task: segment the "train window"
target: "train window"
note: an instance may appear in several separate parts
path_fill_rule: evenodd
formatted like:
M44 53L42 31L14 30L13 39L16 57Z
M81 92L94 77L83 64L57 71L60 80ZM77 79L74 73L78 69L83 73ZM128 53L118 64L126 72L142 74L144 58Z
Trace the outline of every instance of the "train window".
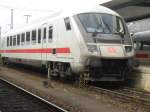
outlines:
M12 36L10 36L10 46L12 46Z
M41 29L38 29L38 43L41 43Z
M49 26L48 39L49 42L51 42L53 37L53 27L51 26Z
M17 45L20 45L20 34L17 34Z
M25 33L22 33L21 36L21 44L22 46L25 42Z
M30 44L30 32L26 32L26 44Z
M6 39L1 40L1 48L5 47L4 46L5 40Z
M14 46L16 46L16 36L14 39Z
M138 51L150 51L150 44L146 42L136 42L134 45L134 46L137 52Z
M32 43L36 43L36 30L32 30Z
M64 20L66 28L66 30L71 30L70 20L69 17L65 18Z
M13 36L13 46L16 46L16 36Z
M44 28L43 33L43 41L45 44L46 40L46 34L47 30L48 29Z
M9 35L7 38L7 46L9 46Z

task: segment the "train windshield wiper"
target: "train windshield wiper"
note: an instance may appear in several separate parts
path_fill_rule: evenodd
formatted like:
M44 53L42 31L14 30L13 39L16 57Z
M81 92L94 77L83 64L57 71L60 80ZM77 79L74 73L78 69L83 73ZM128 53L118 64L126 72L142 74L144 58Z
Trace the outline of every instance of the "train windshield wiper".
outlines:
M101 23L99 23L95 29L95 30L92 34L93 38L94 37L99 33L103 32L103 28ZM100 30L100 28L101 28L101 29Z
M122 39L124 38L124 33L122 31L118 31L116 30L117 29L112 26L112 25L108 25L106 22L103 21L104 24L111 33L111 29L110 28L111 27L113 30L114 31L114 34L117 34L121 36ZM110 26L110 27L109 27Z

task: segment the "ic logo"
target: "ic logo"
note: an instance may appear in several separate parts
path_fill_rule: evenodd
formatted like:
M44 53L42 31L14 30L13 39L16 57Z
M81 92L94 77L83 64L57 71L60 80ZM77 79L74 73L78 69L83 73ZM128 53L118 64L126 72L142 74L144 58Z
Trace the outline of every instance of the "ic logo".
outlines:
M112 47L108 47L107 50L109 53L117 53L117 50L116 49Z

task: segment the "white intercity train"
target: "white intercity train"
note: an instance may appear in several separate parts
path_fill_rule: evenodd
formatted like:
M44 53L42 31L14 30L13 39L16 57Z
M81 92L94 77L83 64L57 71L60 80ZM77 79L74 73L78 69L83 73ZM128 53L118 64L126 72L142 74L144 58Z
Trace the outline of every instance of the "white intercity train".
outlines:
M88 74L83 76L85 76L87 80L98 81L124 81L127 75L132 69L134 65L134 51L132 38L130 36L125 22L122 17L113 11L109 9L99 5L90 5L92 6L85 7L83 6L79 8L70 9L58 11L57 13L53 14L42 20L25 26L21 28L11 30L2 36L1 43L1 48L0 52L4 64L7 63L18 63L35 66L42 67L48 67L51 71L50 75L60 77L70 77L75 76L79 77L80 74Z

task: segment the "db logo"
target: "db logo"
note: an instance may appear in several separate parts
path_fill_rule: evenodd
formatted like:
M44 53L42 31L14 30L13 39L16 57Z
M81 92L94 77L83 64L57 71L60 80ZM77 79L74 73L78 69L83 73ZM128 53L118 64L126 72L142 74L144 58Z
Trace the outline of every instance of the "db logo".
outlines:
M117 50L115 48L111 47L107 48L108 52L111 53L117 53Z

